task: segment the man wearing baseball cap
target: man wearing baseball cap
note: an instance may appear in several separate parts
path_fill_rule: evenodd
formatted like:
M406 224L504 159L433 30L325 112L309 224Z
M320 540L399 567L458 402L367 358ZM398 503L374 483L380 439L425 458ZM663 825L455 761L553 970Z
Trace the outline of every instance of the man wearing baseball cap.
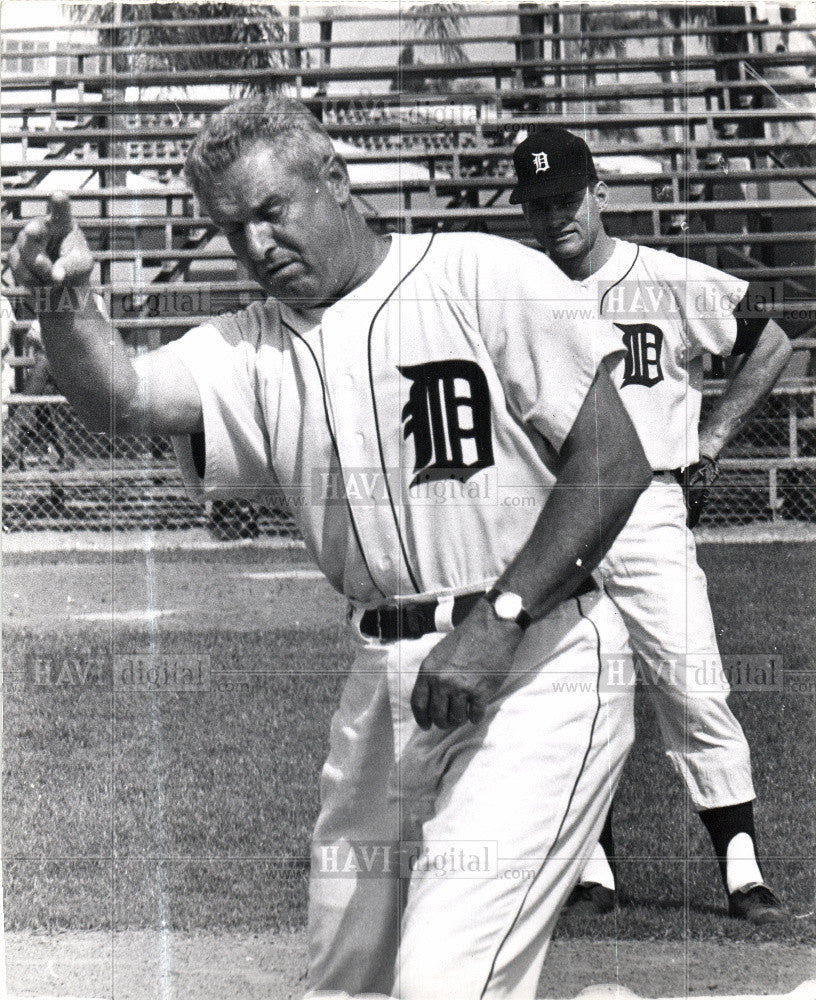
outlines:
M551 127L534 133L519 144L514 151L514 164L518 182L510 195L510 203L522 205L528 225L536 239L567 275L575 280L583 280L606 263L612 255L615 242L605 231L600 214L607 204L608 194L606 185L599 179L591 153L584 140L560 128Z
M717 459L724 446L768 395L790 358L791 347L782 329L752 308L752 285L706 265L609 236L602 219L609 191L599 176L585 140L559 127L546 127L524 139L513 152L517 183L509 196L512 204L521 204L530 230L539 244L586 295L587 316L610 318L621 331L626 352L612 375L640 437L655 476L602 563L604 586L625 620L634 654L650 693L670 761L683 780L714 845L729 903L729 915L758 924L781 921L787 916L781 903L765 884L757 861L750 751L741 727L726 703L729 686L722 669L704 575L697 562L692 528L698 521L710 486L718 473ZM570 901L588 912L608 912L616 905L611 811L600 840ZM705 353L742 356L741 366L699 427ZM700 684L700 663L716 666L717 682Z
M593 182L598 182L598 176L590 150L582 139L560 128L550 127L536 132L521 142L514 151L514 162L517 178L517 186L511 191L510 200L512 204L522 204L532 200L584 190Z

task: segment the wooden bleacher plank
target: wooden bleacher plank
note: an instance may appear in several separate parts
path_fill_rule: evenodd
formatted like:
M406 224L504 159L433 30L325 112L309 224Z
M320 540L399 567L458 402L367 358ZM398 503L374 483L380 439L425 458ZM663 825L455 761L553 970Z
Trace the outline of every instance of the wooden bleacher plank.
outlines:
M752 22L744 26L732 25L724 27L685 21L678 27L651 25L645 28L588 32L579 34L565 32L563 37L570 40L578 40L589 35L596 38L615 37L628 37L633 31L646 37L729 34L773 32L779 33L780 25L768 25L763 22ZM331 10L331 21L338 23L362 22L367 25L382 22L392 24L395 20L407 25L427 17L418 9L402 8L397 11L379 11L367 8L361 13L351 11L349 5ZM484 20L506 17L516 11L505 6L461 3L459 12L463 19ZM325 10L313 13L307 5L294 16L281 15L274 20L284 26L291 24L314 24L326 19ZM622 12L654 12L653 3L616 3L616 9ZM67 33L88 30L88 26L77 21L54 26L52 30ZM201 18L173 19L174 27L201 25ZM787 30L815 31L812 23L795 21ZM225 26L231 23L228 17L206 18L209 26ZM247 12L241 16L248 22L267 23L269 19L257 17ZM143 26L167 26L167 19L141 21ZM33 27L14 28L15 34L25 34L38 30ZM101 30L111 30L124 26L121 22L102 25ZM526 34L517 36L523 40L530 37ZM299 42L296 47L309 47ZM460 36L466 41L469 36ZM677 10L682 14L682 6Z
M600 131L628 126L682 126L687 127L724 122L756 122L757 110L723 110L689 109L680 111L624 112L595 114L590 122L583 116L558 115L548 116L515 115L497 119L487 119L479 123L483 130L490 132L511 126L517 129L531 129L554 117L568 127ZM67 140L133 142L149 140L192 140L200 128L196 125L137 125L129 126L112 140L110 128L89 127L45 128L4 128L3 138L8 142L24 139L51 142ZM326 127L330 135L395 135L433 133L443 128L447 134L469 134L474 130L475 121L434 121L431 116L426 120L405 121L396 112L392 117L366 121L327 122ZM812 109L796 107L783 109L762 109L762 122L812 121L814 114ZM107 118L125 117L124 112L106 109L88 117Z
M701 159L714 152L735 156L744 156L749 152L760 154L784 151L812 153L814 143L806 139L780 142L779 138L726 140L702 138L691 138L685 141L644 142L637 145L637 155L687 155ZM104 157L92 156L45 164L38 160L4 159L2 166L3 175L32 171L45 166L51 171L68 170L134 170L138 171L161 170L181 171L184 164L184 156L144 157L136 162L130 157ZM450 161L455 154L461 161L477 163L483 160L505 160L512 155L512 146L475 146L458 149L389 150L369 151L361 149L359 158L349 158L349 162L360 163L393 162L397 156L404 162L431 164L446 160ZM593 151L597 157L619 155L627 150L598 144ZM335 134L346 134L343 129L334 129ZM493 128L508 128L506 123Z
M607 217L628 216L634 213L656 213L662 216L682 213L687 214L740 213L802 210L802 200L778 198L754 202L738 200L675 202L631 202L619 207L611 205L604 211ZM406 207L388 211L380 211L370 216L382 222L416 221L430 223L441 219L473 222L475 218L492 219L517 218L520 214L517 206L448 207L436 205L427 207ZM82 217L83 228L89 232L97 231L118 233L153 228L165 230L169 228L177 232L213 227L207 216L142 216L138 217L104 218ZM22 219L10 219L3 222L3 229L14 234L22 229L28 220ZM734 242L750 242L750 233L734 233Z
M359 92L338 92L325 95L305 95L301 98L305 104L323 115L369 108L392 110L444 105L456 106L474 104L486 108L542 97L542 88L514 87L508 89L462 91L443 94L406 94ZM626 98L655 98L672 97L686 101L692 98L721 97L725 92L755 94L761 85L751 80L719 81L711 80L691 80L683 85L658 81L627 83ZM4 94L1 106L5 114L37 117L105 114L132 114L132 105L101 99L79 101L69 98L44 113L40 104L29 99L11 100ZM180 95L176 100L158 98L150 100L148 114L198 114L205 116L220 110L228 101L228 97L206 98ZM587 102L621 96L620 83L582 85L581 90L547 85L546 92L547 101ZM773 79L774 90L781 94L799 93L807 95L813 93L809 79ZM583 127L593 127L592 123L582 120Z
M672 246L693 249L699 247L714 246L749 242L753 244L788 244L803 243L811 246L816 240L816 233L812 229L783 233L692 233L655 235L651 234L638 234L637 241L646 245ZM91 250L96 262L133 261L149 266L154 266L168 255L168 248L135 251L131 249L124 248L115 250ZM172 256L193 261L202 260L226 261L235 266L235 258L229 251L207 248L188 250L172 248ZM522 238L519 242L530 242ZM522 218L519 212L518 219Z
M780 34L780 25L756 23L722 26L692 22L679 27L654 25L640 28L589 30L579 33L559 32L559 40L566 41L650 39L657 38L686 40L691 37ZM409 9L394 13L378 13L369 9L363 14L342 14L342 8L334 8L330 20L335 23L364 21L367 26L378 23L409 22L428 16ZM451 35L451 42L461 44L480 44L492 42L519 44L552 39L552 33L469 33L465 35ZM281 40L261 43L227 43L217 47L223 51L261 51L298 52L328 47L320 41L291 41ZM91 47L88 43L72 42L60 48L60 54L79 55L92 55L111 52L109 47ZM492 16L506 18L509 12L505 9L491 10L484 6L472 8L471 13L462 5L462 17L488 19ZM282 17L276 20L280 25L318 23L327 18L319 16L309 16L309 8L305 6L303 14L296 18ZM183 45L153 46L141 46L139 51L145 53L186 51ZM337 39L328 44L332 50L361 47L361 41ZM127 30L127 23L101 25L96 29L102 34L116 30ZM172 20L175 28L199 26L201 21L181 18ZM80 24L54 26L52 31L75 33L84 29ZM367 39L385 47L401 44L390 36ZM436 46L435 39L411 38L412 44L419 48ZM816 24L796 21L794 30L802 32L816 31ZM165 21L140 21L139 27L167 27ZM230 25L229 19L214 18L207 21L210 27ZM19 27L9 30L9 35L24 35L38 29ZM629 5L615 5L618 9L635 10Z
M413 66L375 65L366 67L364 76L370 80L391 80L397 77L404 82L420 81L430 77L455 80L474 77L497 78L513 77L526 71L540 75L553 72L584 77L587 69L568 59L505 60L497 59L454 64L431 62ZM798 52L775 52L771 53L716 53L678 57L601 58L592 61L594 72L639 73L669 71L687 72L694 69L707 69L735 66L748 61L753 67L816 66L816 56ZM360 67L318 67L242 69L241 76L245 81L266 80L273 73L276 80L295 83L306 78L314 85L360 79ZM171 74L157 71L132 71L122 77L126 85L143 87L161 85L185 86L231 82L236 74L231 70L211 69L206 71L179 70ZM82 83L86 89L115 87L117 82L97 73L53 74L41 79L40 85L56 89ZM31 76L27 74L5 74L3 82L4 91L31 90Z
M509 191L515 184L513 177L506 176L410 178L396 182L388 180L352 183L353 194L387 193L446 194L462 190L473 191ZM171 187L165 190L137 190L125 188L68 189L72 201L82 202L103 200L109 203L143 201L166 202L170 199L194 199L192 192L179 188ZM657 181L671 182L677 180L683 183L698 181L715 184L722 183L723 175L714 168L703 170L652 172L632 174L607 174L599 164L599 173L609 187L647 185ZM798 168L774 168L751 170L729 170L727 176L728 182L742 182L816 180L816 166ZM4 199L10 203L47 202L49 192L38 189L17 189L4 190Z

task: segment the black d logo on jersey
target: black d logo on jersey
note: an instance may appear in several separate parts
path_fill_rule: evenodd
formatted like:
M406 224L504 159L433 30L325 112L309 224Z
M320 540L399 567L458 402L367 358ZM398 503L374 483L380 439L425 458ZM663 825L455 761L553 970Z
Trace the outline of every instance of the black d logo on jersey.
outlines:
M493 465L490 395L487 380L481 368L474 361L463 359L451 359L398 367L399 372L412 381L408 401L403 409L404 437L413 436L416 454L412 487L422 482L452 478L464 482L477 471ZM470 426L462 426L460 416L465 408L470 411ZM465 395L457 395L457 380L466 387ZM465 442L471 442L467 448L469 461L465 460Z
M622 388L631 385L640 385L646 387L651 387L663 380L664 376L661 368L660 359L664 334L661 329L653 324L645 323L630 324L614 323L623 333L623 342L626 348L625 367Z

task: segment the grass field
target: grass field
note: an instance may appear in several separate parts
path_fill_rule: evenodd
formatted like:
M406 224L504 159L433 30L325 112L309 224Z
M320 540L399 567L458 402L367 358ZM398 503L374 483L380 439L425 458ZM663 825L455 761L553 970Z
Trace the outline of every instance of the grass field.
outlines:
M140 557L59 561L17 557L4 565L5 764L4 781L5 916L7 928L60 929L149 928L160 922L184 930L287 930L303 927L308 836L316 812L317 776L325 751L329 718L351 656L341 623L342 603L321 581L262 577L271 555L243 551L198 560L165 555L149 565ZM701 549L724 653L773 653L784 658L784 689L732 695L732 703L753 748L760 846L767 875L795 914L784 927L760 930L725 918L718 873L706 837L662 755L649 705L638 697L638 737L619 796L616 815L621 887L627 904L613 917L577 927L565 916L555 936L810 942L814 939L816 679L813 626L816 615L816 547L781 545L711 546ZM111 690L111 658L150 652L209 657L209 690L170 692ZM131 613L152 609L173 612L137 625ZM274 569L300 558L289 554Z

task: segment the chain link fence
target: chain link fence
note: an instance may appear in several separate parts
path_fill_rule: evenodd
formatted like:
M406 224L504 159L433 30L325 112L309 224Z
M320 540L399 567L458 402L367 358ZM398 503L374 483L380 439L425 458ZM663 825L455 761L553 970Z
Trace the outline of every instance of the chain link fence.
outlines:
M289 511L236 501L204 503L189 498L177 469L169 438L116 437L87 431L62 397L53 394L32 397L10 396L3 425L3 530L7 532L27 530L158 530L207 527L215 539L226 540L272 535L291 539L299 537Z
M198 502L189 498L177 470L171 444L167 439L116 438L87 432L60 396L11 396L3 429L3 529L8 532L27 530L99 530L207 528L214 538L226 540L270 536L296 540L298 533L289 510L239 501ZM701 524L713 526L786 521L816 523L816 385L781 385L752 421L730 445Z
M721 476L712 489L709 504L701 521L703 525L743 525L758 522L795 521L816 524L816 385L805 382L782 382L746 427L735 436L724 453ZM715 397L714 393L706 398L703 409L703 420Z

